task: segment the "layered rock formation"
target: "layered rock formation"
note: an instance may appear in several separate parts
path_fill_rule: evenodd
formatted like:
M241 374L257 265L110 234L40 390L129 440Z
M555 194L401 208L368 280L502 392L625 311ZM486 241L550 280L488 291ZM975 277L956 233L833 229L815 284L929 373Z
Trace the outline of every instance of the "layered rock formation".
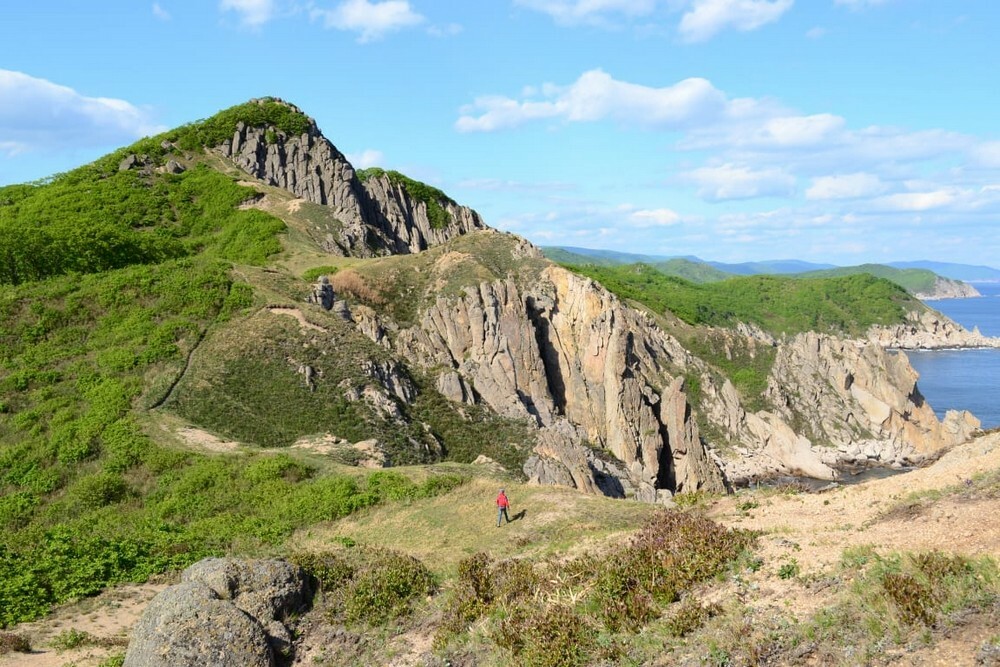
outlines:
M485 404L501 415L530 421L540 432L524 473L537 482L566 484L591 492L657 501L674 493L699 489L720 490L729 481L789 472L833 479L839 464L861 462L902 464L964 439L978 424L964 412L939 423L914 386L916 377L904 356L887 353L883 348L1000 345L927 310L903 326L874 328L865 343L809 334L779 341L757 328L743 325L729 332L733 348L769 350L776 358L764 398L770 409L748 412L738 392L723 374L689 353L647 314L628 306L594 282L550 264L527 279L475 265L479 258L453 251L440 256L431 270L436 276L421 298L414 325L402 325L367 305L354 304L346 318L377 344L434 374L438 392L459 404ZM473 232L489 235L477 213L435 193L435 211L414 197L405 179L378 172L362 183L344 156L313 127L300 136L287 136L274 128L240 126L218 150L251 175L332 210L341 224L327 246L328 251L364 257L418 252ZM492 249L514 264L525 258L542 265L541 253L525 241ZM348 396L369 401L388 419L399 420L390 403L413 399L393 388L394 398L376 402L372 396ZM431 291L451 284L454 272L470 276L459 294L429 298ZM688 381L697 381L697 396L690 396Z
M978 328L974 328L971 332L948 318L935 311L928 309L920 312L915 311L908 313L906 322L898 325L872 327L868 333L868 340L882 347L902 349L981 348L979 347L1000 348L1000 338L988 337L981 334Z
M436 202L447 214L447 224L433 225L429 215L427 202L418 201L407 192L404 184L394 182L390 175L375 176L362 183L344 155L322 135L313 123L308 132L298 136L289 136L274 127L252 127L240 122L233 137L217 147L218 151L247 173L269 184L286 190L305 200L330 207L343 227L331 231L331 239L326 245L326 251L361 257L418 252L461 234L485 227L477 212L446 199Z
M589 280L552 265L532 287L519 286L512 278L481 284L455 299L440 298L423 312L419 325L399 332L394 344L414 364L452 368L446 375L456 397L470 394L503 415L532 419L544 434L526 472L538 481L555 481L588 490L612 491L618 484L623 494L656 501L659 492L723 488L721 476L704 449L684 389L683 379L669 373L689 356L676 341L651 324L647 316L628 307ZM610 452L619 463L601 460L584 442Z

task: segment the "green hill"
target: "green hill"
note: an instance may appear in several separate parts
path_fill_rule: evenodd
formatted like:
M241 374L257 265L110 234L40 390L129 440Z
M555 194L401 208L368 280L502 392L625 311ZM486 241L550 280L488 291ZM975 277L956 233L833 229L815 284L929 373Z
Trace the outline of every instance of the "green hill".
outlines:
M810 330L854 336L863 334L873 324L889 325L904 322L906 311L920 308L919 302L894 283L862 273L835 278L794 278L775 276L745 276L700 285L664 274L654 267L638 265L609 267L577 266L573 269L596 280L623 298L636 300L659 314L668 311L688 324L730 327L739 322L753 323L775 336L790 335Z
M331 382L366 389L372 367L387 362L385 351L340 318L319 309L301 326L278 306L294 312L308 291L308 283L286 266L308 268L332 261L309 237L318 212L277 188L244 185L248 177L205 149L233 133L240 122L266 127L268 133L299 133L312 122L280 102L268 100L233 107L213 117L131 145L86 166L41 182L0 188L0 486L0 627L42 615L54 604L232 550L248 553L275 548L299 528L387 500L437 493L461 482L450 473L413 484L393 471L361 475L330 461L356 462L359 452L344 448L332 459L288 448L297 439L330 431L353 442L375 440L395 463L472 459L485 452L517 469L517 462L533 442L524 427L472 406L460 413L424 378L398 371L419 397L387 417L365 400L348 402L329 393L328 381L310 391L295 370L305 364ZM263 210L262 191L280 204L285 221ZM220 441L233 443L224 452L211 452Z
M912 294L933 292L938 276L928 269L900 269L889 266L877 264L865 264L857 266L811 271L797 275L797 277L810 278L841 277L862 274L867 274L893 282Z

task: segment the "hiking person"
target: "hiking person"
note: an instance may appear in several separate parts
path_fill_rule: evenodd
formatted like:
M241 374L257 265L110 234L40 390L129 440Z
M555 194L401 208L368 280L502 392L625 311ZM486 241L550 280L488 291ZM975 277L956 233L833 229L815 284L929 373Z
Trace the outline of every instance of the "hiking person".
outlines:
M505 489L501 488L496 499L496 503L498 510L497 527L501 526L500 525L501 518L505 519L507 524L511 521L508 515L508 509L510 505L509 500L505 493Z

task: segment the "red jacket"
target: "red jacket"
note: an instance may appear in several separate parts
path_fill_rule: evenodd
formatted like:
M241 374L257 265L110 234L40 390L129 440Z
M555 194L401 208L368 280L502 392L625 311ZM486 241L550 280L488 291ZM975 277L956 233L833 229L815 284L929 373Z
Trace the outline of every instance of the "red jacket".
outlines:
M501 508L509 508L509 501L504 492L498 494L496 501L497 506Z

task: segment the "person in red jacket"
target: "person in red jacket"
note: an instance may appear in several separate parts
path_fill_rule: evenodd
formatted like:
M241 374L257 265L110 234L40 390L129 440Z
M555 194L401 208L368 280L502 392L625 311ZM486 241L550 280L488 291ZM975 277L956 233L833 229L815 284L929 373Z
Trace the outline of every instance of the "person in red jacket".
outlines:
M496 503L498 510L497 527L500 527L501 518L505 519L507 524L511 521L508 515L508 509L510 505L509 500L505 494L505 490L501 488L496 499Z

